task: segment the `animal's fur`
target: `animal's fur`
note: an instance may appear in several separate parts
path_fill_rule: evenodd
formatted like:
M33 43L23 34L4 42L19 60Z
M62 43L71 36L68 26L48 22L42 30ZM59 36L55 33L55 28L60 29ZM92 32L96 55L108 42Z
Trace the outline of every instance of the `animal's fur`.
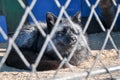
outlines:
M115 8L115 7L112 0L100 0L99 6L101 10L103 19L104 19L106 27L108 30L110 28L111 24L112 23L115 16L116 11ZM115 1L116 1L117 0L115 0Z
M75 65L77 65L81 63L84 59L88 57L89 53L87 52L89 52L82 38L81 39L81 33L82 31L80 23L80 14L78 13L72 17L71 18L72 22L73 20L73 25L70 24L68 20L64 18L62 19L57 27L57 31L56 29L54 36L53 34L52 40L58 51L59 51L63 58L65 57L67 58L70 54L77 41L79 41L78 43L77 50L76 48L75 52L70 61L70 64ZM47 47L43 56L40 63L39 64L37 68L37 70L41 70L56 69L61 61L60 60L54 51L50 43L48 43ZM28 60L30 64L32 64L34 63L36 58L37 58L38 54L42 47L46 38L42 36L38 30L37 31L37 36L35 40L32 45L32 47L26 48L24 48L20 47L20 49L23 53L23 54L27 60ZM8 66L12 66L18 68L24 69L28 69L22 61L14 49L12 49L9 56L8 57L6 63ZM47 34L50 34L51 31L54 26L57 19L57 17L51 13L47 13L46 18L47 24L47 28L44 29ZM77 36L79 36L80 34L80 37ZM83 36L85 37L84 34ZM29 45L28 43L27 45Z

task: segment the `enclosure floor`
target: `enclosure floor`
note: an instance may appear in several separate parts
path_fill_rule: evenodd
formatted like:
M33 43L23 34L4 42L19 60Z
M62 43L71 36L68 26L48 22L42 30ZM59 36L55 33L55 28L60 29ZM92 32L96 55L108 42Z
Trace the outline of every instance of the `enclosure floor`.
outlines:
M69 71L71 70L67 68L65 69L60 69L60 70L57 75L59 77L63 77L67 76L72 77L73 73L74 75L85 71L89 71L90 70L92 65L96 58L96 55L98 55L103 44L105 35L107 34L103 33L97 33L99 34L94 34L88 35L89 45L92 50L92 52L90 56L83 62L79 65L80 66L74 67L72 68L73 72ZM29 71L17 69L10 67L9 67L4 64L1 70L0 75L0 80L29 80L29 79L34 80L48 80L52 79L53 75L55 74L55 70L46 71L40 72L40 71L36 73L32 73ZM120 64L120 60L118 59L118 55L116 50L113 47L110 42L110 40L107 44L106 49L102 52L104 53L100 56L100 60L103 61L103 62L107 67L116 66ZM90 76L89 80L110 80L110 75L108 74L101 74L103 75ZM117 46L120 50L120 32L118 32L110 34L112 35L113 39L117 45ZM98 69L103 68L103 65L99 62L101 61L97 61L96 66L95 64L95 68L94 70ZM118 79L120 75L120 71L116 71L118 72L113 72L112 75L114 77L118 77ZM4 49L5 48L7 44L3 44L1 45L1 44L0 42L1 49ZM0 52L0 59L2 59L2 57L3 57L5 53L4 52ZM5 46L3 47L2 45L3 45ZM79 78L76 79L79 80ZM84 80L84 78L82 79Z

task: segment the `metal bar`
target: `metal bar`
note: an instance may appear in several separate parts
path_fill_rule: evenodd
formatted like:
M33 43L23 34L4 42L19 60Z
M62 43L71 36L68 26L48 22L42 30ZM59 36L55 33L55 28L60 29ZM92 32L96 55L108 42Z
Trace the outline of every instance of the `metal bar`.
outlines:
M89 75L88 71L84 71L86 72L76 73L71 72L73 73L67 73L69 74L64 76L63 74L61 78L61 76L58 76L54 77L54 80L74 80L74 79L78 80L83 78L84 76L84 78L87 77L88 73ZM106 69L102 68L103 69L94 70L91 72L91 76L99 75L102 74L106 74L107 73ZM120 71L118 70L120 70L120 66L116 66L108 68L110 72ZM51 80L53 79L49 79L47 80Z

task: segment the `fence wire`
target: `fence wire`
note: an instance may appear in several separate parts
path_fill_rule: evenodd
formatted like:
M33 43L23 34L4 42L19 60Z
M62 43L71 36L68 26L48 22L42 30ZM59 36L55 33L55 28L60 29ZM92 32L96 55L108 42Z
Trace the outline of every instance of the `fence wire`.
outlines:
M58 8L60 8L60 12L59 13L58 18L50 34L48 35L47 35L39 24L39 23L32 12L32 10L35 5L37 1L38 0L32 0L30 5L28 6L26 6L22 0L18 0L18 1L21 6L25 11L21 20L19 24L17 29L14 34L13 37L8 37L2 29L0 26L0 33L3 37L4 39L8 41L8 43L9 43L7 48L6 53L3 57L0 63L0 69L1 69L7 58L9 54L12 47L16 50L18 54L27 67L31 68L32 70L32 72L37 72L36 69L38 66L39 62L40 62L43 55L48 44L49 43L50 43L57 56L58 56L61 61L58 68L54 74L52 78L53 79L58 80L58 79L62 80L71 79L78 79L84 77L86 78L84 79L89 79L90 76L106 73L108 73L110 76L112 80L113 78L112 74L111 72L120 70L120 66L119 65L114 67L110 67L106 66L106 65L100 58L100 57L105 49L105 48L109 39L110 41L113 46L118 52L120 54L119 50L115 43L113 37L112 39L111 33L114 27L120 13L120 5L115 2L117 1L113 0L112 1L115 6L117 6L117 10L113 21L109 29L107 30L106 30L97 13L95 9L97 8L100 2L100 0L95 0L97 1L93 4L90 3L89 0L85 0L86 3L91 10L90 14L89 15L88 19L83 30L82 32L81 30L81 35L78 36L83 39L84 43L87 47L90 53L92 52L92 50L87 43L87 42L84 36L84 32L85 34L89 26L90 22L92 19L93 15L94 15L100 26L103 31L107 33L104 41L100 51L98 55L96 57L94 61L92 66L89 71L84 72L75 74L76 75L69 75L66 77L57 77L59 71L63 66L64 64L68 66L69 67L71 71L73 71L71 66L69 62L75 51L79 41L78 40L75 46L69 56L64 58L62 57L60 52L57 49L55 45L52 40L53 34L54 36L56 29L57 31L57 26L59 25L60 19L61 21L63 14L66 17L71 25L74 26L74 24L71 20L69 15L68 14L66 10L70 4L71 2L71 0L66 0L66 3L63 5L60 4L59 0L54 0L55 3ZM20 32L29 14L29 16L30 16L37 27L39 31L42 35L42 36L46 37L44 44L41 49L38 56L35 61L35 63L31 65L24 56L17 45L16 46L15 40ZM104 69L94 70L95 66L98 61L100 61ZM77 29L74 27L73 27L73 28Z

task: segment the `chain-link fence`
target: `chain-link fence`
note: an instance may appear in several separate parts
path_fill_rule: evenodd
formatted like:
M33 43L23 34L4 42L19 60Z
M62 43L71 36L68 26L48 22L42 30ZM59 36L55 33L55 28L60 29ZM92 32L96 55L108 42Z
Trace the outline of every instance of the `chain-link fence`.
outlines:
M90 79L93 75L95 80L96 78L97 80L96 76L97 74L97 78L100 74L108 74L107 77L109 74L109 79L117 79L118 76L120 67L119 65L120 63L118 63L118 66L114 66L110 64L113 67L111 67L107 65L109 63L105 63L103 59L100 58L102 57L105 52L105 48L107 44L107 42L109 42L113 45L113 49L115 49L116 53L119 53L115 56L119 56L120 53L118 48L119 46L114 42L114 39L118 39L120 38L114 38L113 40L113 36L111 36L111 34L116 23L118 17L120 13L120 5L115 2L117 1L113 0L112 1L114 6L118 7L117 8L115 15L111 24L109 28L107 29L105 28L98 15L95 9L98 7L101 0L95 0L97 1L93 4L90 4L89 0L85 0L86 3L91 10L90 14L86 23L83 30L81 32L81 28L77 28L76 26L71 19L66 10L69 5L70 5L71 1L72 0L66 0L66 3L63 5L60 4L59 0L54 0L55 3L58 8L60 8L60 11L57 19L54 26L51 31L50 34L46 34L40 24L36 19L32 11L33 8L36 3L36 0L32 0L31 4L28 6L26 6L22 0L18 0L18 1L23 9L25 9L25 11L21 20L13 36L12 37L8 37L4 32L0 26L0 32L2 35L4 39L8 41L8 44L6 52L2 59L0 63L0 70L2 67L6 60L9 55L12 48L13 47L16 51L26 66L32 70L31 73L30 77L28 79L32 78L34 74L39 75L42 75L42 73L40 74L37 73L37 70L36 70L43 56L48 44L50 44L56 54L60 60L60 62L58 68L54 71L48 74L51 74L49 78L45 78L44 76L44 79L53 79L57 80L58 79L62 80L71 79L78 79L76 80L83 79ZM83 42L82 42L86 47L89 52L90 52L89 55L92 56L93 60L89 59L88 64L84 66L85 69L81 71L80 70L76 71L75 71L73 66L72 68L69 62L74 54L77 47L78 47L79 41L80 40L78 40L68 56L69 57L63 57L61 52L57 50L57 49L53 40L52 39L54 35L57 30L63 15L67 18L68 22L72 25L72 27L74 30L79 29L80 31L79 38L82 39ZM27 19L28 15L30 16L35 24L35 25L43 37L45 37L44 45L42 47L36 59L34 64L30 64L23 54L22 53L18 46L16 45L15 41L25 23L26 19ZM85 34L87 30L93 16L94 14L94 16L98 22L101 28L105 34L103 34L104 36L104 41L101 41L102 45L99 51L96 55L92 54L94 53L93 51L87 42L86 37L85 39L84 32ZM63 72L61 72L61 70L64 65L67 65L68 68L67 72L63 70ZM116 76L115 74L116 77L113 76L112 72L118 72ZM96 65L101 65L101 67L98 67L96 71ZM111 53L109 52L104 55ZM119 37L119 35L115 36L118 37ZM109 1L111 0L107 0L105 1ZM37 76L38 78L36 79L39 79L39 77ZM96 44L95 44L96 46L98 45ZM119 61L120 60L116 61L119 62ZM112 62L113 61L109 62L112 63ZM89 42L89 37L88 40ZM108 60L110 61L109 58ZM80 64L83 65L85 64ZM82 67L77 67L80 68ZM94 36L93 38L95 38ZM88 69L88 65L89 67ZM41 77L40 79L42 79ZM74 26L76 27L73 27ZM44 75L44 72L43 73Z

